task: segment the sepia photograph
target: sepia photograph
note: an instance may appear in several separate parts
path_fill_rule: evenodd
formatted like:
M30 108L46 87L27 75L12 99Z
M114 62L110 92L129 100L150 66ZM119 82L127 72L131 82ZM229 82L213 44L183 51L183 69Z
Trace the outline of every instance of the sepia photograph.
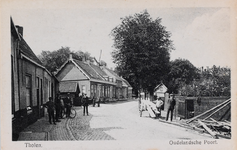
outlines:
M235 110L236 104L235 80L236 60L236 2L230 0L228 4L221 1L215 4L194 2L184 3L157 1L146 2L138 1L72 1L23 1L3 1L1 6L3 14L1 20L1 57L1 149L127 149L235 149L234 141L236 134L236 114Z

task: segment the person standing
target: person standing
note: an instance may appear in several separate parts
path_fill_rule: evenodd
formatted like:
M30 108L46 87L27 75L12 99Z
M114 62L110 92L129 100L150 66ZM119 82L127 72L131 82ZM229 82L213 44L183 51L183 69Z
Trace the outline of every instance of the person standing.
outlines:
M60 101L60 114L59 114L61 119L63 119L63 115L65 112L65 107L63 99L60 97L62 96L59 97Z
M83 112L83 116L85 116L85 112L88 116L88 102L89 100L86 94L83 93L82 96Z
M173 116L173 111L176 104L175 97L175 95L173 94L171 94L171 98L170 96L167 103L168 108L167 112L166 121L168 121L169 115L170 112L171 114L171 118L170 119L172 122Z
M68 92L68 95L65 100L64 102L66 110L66 117L70 117L71 110L72 104L69 94Z
M163 102L161 98L159 97L156 102L156 106L158 111L161 112L161 108L163 104Z
M60 96L58 93L55 104L56 108L56 122L60 122L59 118L60 116L60 112L61 108L60 103Z
M53 122L56 126L55 119L54 115L55 105L53 101L52 97L49 97L49 101L45 103L47 104L44 104L44 107L48 108L47 109L48 114L49 118L49 123L52 124L51 119L53 119Z

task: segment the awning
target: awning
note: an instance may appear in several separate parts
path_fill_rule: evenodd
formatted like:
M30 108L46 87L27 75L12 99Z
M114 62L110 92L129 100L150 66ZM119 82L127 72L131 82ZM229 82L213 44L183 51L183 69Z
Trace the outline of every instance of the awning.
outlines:
M59 85L59 91L62 93L67 93L65 92L69 93L72 93L77 91L78 83L76 82L60 82Z

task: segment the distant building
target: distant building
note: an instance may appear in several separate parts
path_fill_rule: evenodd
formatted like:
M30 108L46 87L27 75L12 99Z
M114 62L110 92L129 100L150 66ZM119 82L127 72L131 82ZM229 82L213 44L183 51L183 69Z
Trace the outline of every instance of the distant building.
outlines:
M120 99L122 99L123 95L122 97L122 83L123 79L118 76L113 70L109 69L104 66L101 66L101 68L112 80L116 83L115 90L112 92L114 92L113 94L113 98Z
M128 83L128 81L121 77L123 80L123 84L122 85L123 89L122 87L123 95L124 97L130 99L132 99L132 88L133 90L132 86Z
M167 93L168 88L162 83L161 83L156 87L155 87L154 91L154 95L158 97L163 97L164 99L165 95L166 91Z

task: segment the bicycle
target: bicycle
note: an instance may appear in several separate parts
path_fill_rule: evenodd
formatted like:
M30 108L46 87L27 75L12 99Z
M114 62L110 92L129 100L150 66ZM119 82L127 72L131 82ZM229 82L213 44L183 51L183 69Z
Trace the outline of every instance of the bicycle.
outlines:
M77 113L76 112L76 111L72 105L71 108L71 112L70 110L69 118L75 118ZM62 117L65 118L66 118L66 111L64 108L62 111Z

